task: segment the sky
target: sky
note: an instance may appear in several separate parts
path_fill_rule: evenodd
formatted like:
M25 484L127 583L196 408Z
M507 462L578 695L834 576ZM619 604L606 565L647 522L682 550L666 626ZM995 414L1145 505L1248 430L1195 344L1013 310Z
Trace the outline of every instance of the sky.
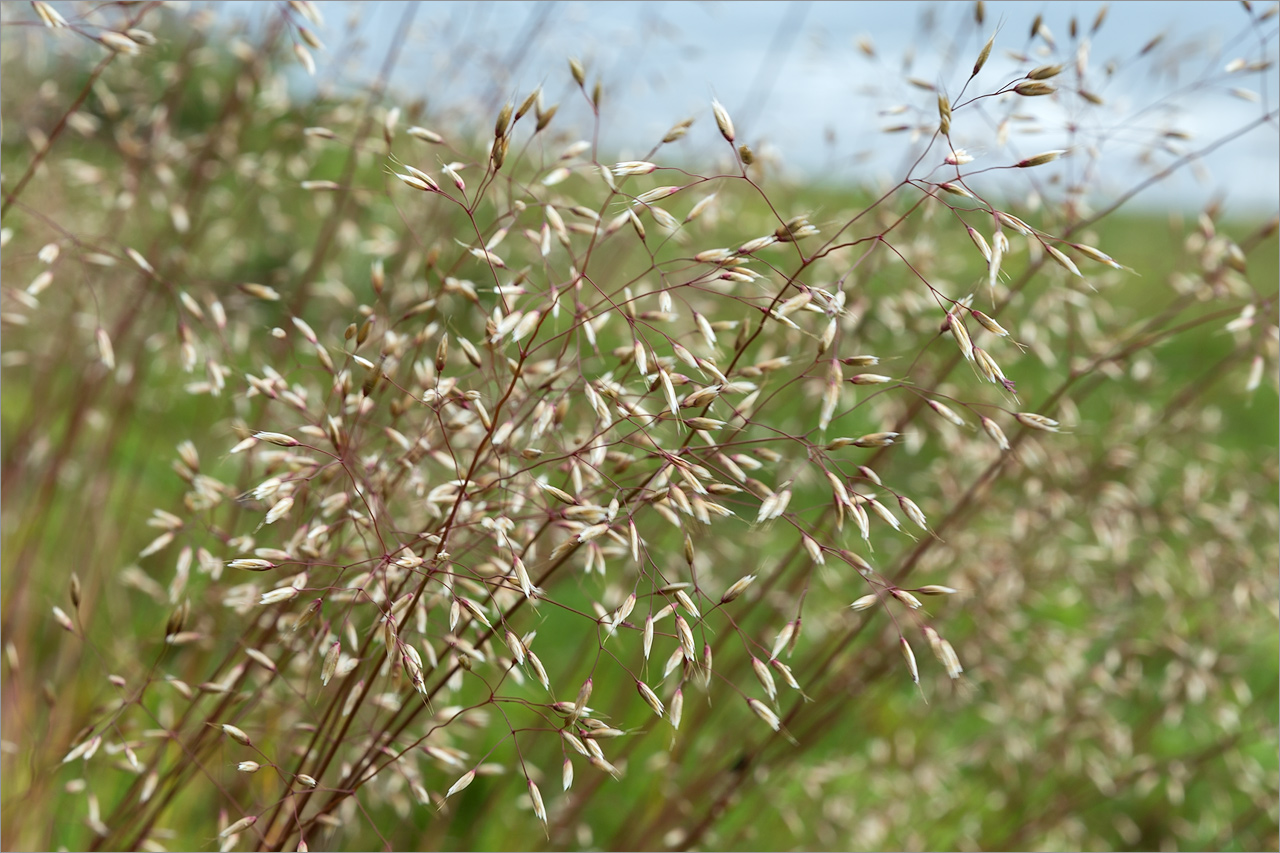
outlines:
M1087 167L1094 149L1103 165L1088 179L1102 203L1160 168L1277 108L1278 70L1226 73L1225 66L1235 58L1275 60L1277 16L1255 27L1240 2L1113 2L1099 31L1089 33L1101 2L987 2L983 24L976 23L972 2L677 2L478 1L474 2L324 3L326 50L319 54L318 90L356 91L374 77L397 32L410 20L406 45L392 76L394 97L439 109L458 104L486 116L541 84L547 102L562 104L556 123L577 123L590 136L591 115L568 74L567 57L578 57L605 88L600 143L620 159L641 155L681 118L700 119L673 154L695 163L726 152L711 120L710 101L716 97L732 114L740 138L760 154L775 154L790 175L841 183L898 181L916 150L909 133L884 133L917 113L936 119L936 90L958 97L982 44L995 33L996 50L967 95L988 93L1036 64L1076 63L1078 43L1069 36L1073 16L1089 44L1088 86L1107 103L1097 111L1046 97L999 105L990 98L956 113L953 136L983 165L999 165L1046 150L1064 148L1072 152L1060 170L1067 181ZM1134 199L1143 206L1197 208L1213 197L1239 212L1274 212L1280 204L1280 132L1274 120L1222 148ZM1032 20L1040 14L1053 42L1029 38ZM995 141L999 120L1011 116L1007 148ZM1161 45L1141 56L1144 45L1163 33ZM1273 4L1258 3L1254 16Z

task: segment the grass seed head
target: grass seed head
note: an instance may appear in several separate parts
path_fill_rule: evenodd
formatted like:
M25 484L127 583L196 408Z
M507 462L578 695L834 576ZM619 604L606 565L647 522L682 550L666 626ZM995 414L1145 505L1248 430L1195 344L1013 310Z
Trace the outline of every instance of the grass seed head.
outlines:
M712 103L712 107L717 126L726 141L733 143L735 139L735 129L729 113L718 101L713 99Z
M981 49L971 72L971 76L976 76L985 65L991 53L994 43L994 33L987 41Z

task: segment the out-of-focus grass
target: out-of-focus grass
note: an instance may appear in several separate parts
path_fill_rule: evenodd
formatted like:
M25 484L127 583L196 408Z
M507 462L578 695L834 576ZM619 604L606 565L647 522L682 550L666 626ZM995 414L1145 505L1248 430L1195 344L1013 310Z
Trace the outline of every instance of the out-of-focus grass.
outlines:
M714 837L727 848L953 847L981 839L989 847L1069 847L1078 837L1041 834L1044 815L1074 814L1097 846L1153 847L1172 831L1183 846L1209 848L1223 843L1222 827L1197 819L1208 813L1240 816L1242 838L1274 839L1270 816L1251 812L1224 783L1237 769L1210 751L1229 721L1188 710L1167 718L1162 707L1172 668L1196 662L1199 638L1212 637L1223 674L1214 691L1251 691L1240 747L1275 776L1276 626L1262 615L1224 624L1216 596L1232 596L1187 555L1188 546L1231 520L1215 516L1182 521L1163 514L1160 505L1186 487L1186 470L1202 464L1259 506L1276 505L1277 399L1271 382L1245 395L1246 358L1231 365L1229 379L1194 397L1188 409L1221 419L1209 460L1191 420L1185 430L1154 428L1124 450L1158 463L1153 488L1135 498L1150 526L1141 539L1151 550L1112 554L1102 546L1080 549L1101 578L1085 588L1046 569L1074 547L1105 538L1104 520L1041 516L1043 554L1011 554L1002 548L1021 497L1015 486L999 494L966 526L965 553L945 555L958 563L983 563L988 549L1002 570L984 579L1032 584L1031 592L1000 594L1013 607L1007 632L992 636L993 612L981 610L987 589L965 588L958 600L928 600L969 671L956 691L929 677L920 691L899 668L883 665L848 682L850 716L806 736L803 752L775 742L749 771L755 781L733 800ZM150 509L179 506L185 486L168 468L178 441L199 442L207 468L236 483L237 462L224 453L237 439L206 397L180 393L188 378L173 364L155 364L124 419L89 413L83 449L105 448L92 482L77 481L73 465L47 505L27 598L39 607L41 620L20 660L28 683L50 685L41 730L10 739L23 761L5 808L36 815L80 814L84 804L70 768L51 774L32 736L74 744L74 723L114 700L102 667L131 658L141 668L164 653L167 671L198 684L205 674L162 644L167 605L120 587L122 569L135 562L163 588L169 579L172 556L134 557L155 533L143 524ZM225 200L216 235L192 246L193 285L230 294L231 284L255 280L281 289L282 303L249 307L261 331L287 323L291 284L333 201L298 191L294 175L278 175L270 210L237 195L245 176L223 170L206 191ZM1159 414L1238 345L1217 320L1121 362L1078 402L1079 422L1051 442L1104 473L1081 478L1046 467L1027 475L1028 501L1054 490L1122 488L1131 479L1113 453L1114 410L1137 398ZM654 776L696 780L709 766L732 761L738 733L691 736L708 700L691 689L682 739L668 758L666 725L633 703L616 722L626 728L659 729L632 758L631 773L599 794L620 807L590 816L595 838L578 839L583 846L628 846L629 819L680 807L664 798ZM1195 218L1117 214L1084 237L1138 272L1101 285L1115 312L1143 321L1145 307L1170 302ZM498 785L482 778L453 802L449 834L432 836L445 848L499 849L527 843L508 822L479 819L497 807ZM866 191L768 184L769 199L784 217L805 212L818 225L842 222L872 200ZM36 388L23 371L10 371L3 388L5 448L30 414L64 400L77 370L69 364ZM953 221L940 223L941 276L930 281L955 298L972 291L984 309L983 261ZM264 153L267 170L303 150L297 129L323 122L328 105L312 105L248 127L240 145ZM77 649L43 614L65 601L69 572L79 569L100 609L88 615L91 643ZM1100 685L1130 679L1129 691L1045 697L1023 695L1055 662L1055 646ZM573 646L579 634L555 612L540 622L539 652L556 672L580 670L596 648ZM1029 352L1003 362L1032 409L1067 371L1070 353L1051 366ZM699 238L699 247L726 245L774 227L761 206L744 205ZM873 306L920 285L900 264L873 267L850 291ZM932 494L946 451L931 439L894 449L919 460L902 486L906 493ZM1112 778L1091 748L1123 754L1126 740L1138 754L1184 766L1178 779L1166 769ZM885 355L885 372L906 376L922 339L869 330L867 349ZM112 216L88 190L65 188L42 212L53 220ZM340 274L359 300L369 297L367 255L354 249L344 256ZM417 208L398 200L377 210L382 226L416 236ZM1266 293L1280 277L1273 250L1250 254L1248 276ZM322 147L311 151L310 178L335 178L344 170L345 152ZM197 128L217 113L187 85L176 121ZM59 154L107 169L115 164L97 144L70 137ZM870 620L871 643L893 642L882 613L832 618L820 631ZM363 156L354 183L381 193L385 162L371 150ZM79 823L59 823L45 837L53 846L83 847L89 834ZM101 497L92 510L111 535L91 535L77 500L87 487ZM112 803L133 779L124 773L94 779L97 797ZM183 813L208 807L193 791L173 802L169 824L181 834ZM829 434L858 434L876 427L858 410L835 422ZM759 551L762 563L796 545L782 526ZM589 613L592 591L557 590L560 605ZM615 271L650 265L636 246L609 261ZM828 567L813 586L825 598L845 593ZM809 403L799 382L771 403L783 408ZM333 302L317 297L299 307L308 320L334 311ZM904 539L882 546L876 557L888 565L912 546ZM119 241L144 248L155 236L124 225ZM798 489L795 506L819 505L830 497L811 487ZM404 821L429 833L434 814L421 806ZM948 582L950 567L934 563L921 570L926 582ZM1217 228L1243 242L1257 223L1224 223ZM599 696L625 694L632 686L600 678ZM57 412L42 440L57 444L65 419ZM6 599L13 583L13 548L4 548ZM26 147L6 147L5 162L21 169ZM229 774L237 786L269 788L265 779ZM1031 324L1058 319L1024 312L1015 300L1011 312ZM5 543L23 542L31 532L9 523ZM1071 671L1053 674L1056 684L1089 685ZM1176 623L1167 624L1165 588L1179 605ZM148 698L150 712L164 719L169 699ZM758 614L743 625L763 637L767 620ZM512 764L514 751L503 743L490 758ZM1046 774L1031 758L1052 755L1056 772ZM24 790L33 776L57 781L35 792ZM1179 321L1216 307L1205 297ZM173 307L158 298L148 308L167 318ZM1055 281L1043 286L1088 289L1089 283ZM951 339L940 336L928 349L952 351ZM1181 784L1180 811L1164 789ZM485 699L473 685L457 701ZM1258 554L1270 555L1275 543L1258 541ZM672 242L658 260L685 251ZM678 552L675 534L660 545ZM235 766L229 749L220 770Z
M1016 833L1027 808L1075 785L1069 778L997 779L965 757L974 743L990 736L991 721L962 696L931 696L928 705L906 679L876 687L871 706L880 710L855 722L856 737L832 736L807 750L805 763L833 779L823 796L866 803L868 794L858 781L873 773L891 774L899 749L928 754L944 762L955 755L957 775L948 781L952 795L981 817L982 837L1027 841ZM109 466L118 482L98 511L119 523L118 561L123 565L150 537L140 521L150 508L174 506L184 487L169 469L170 450L182 439L207 434L211 427L201 398L163 393L146 395L113 448ZM1068 440L1085 448L1106 444L1093 425L1106 422L1110 395L1142 393L1156 406L1232 348L1230 337L1211 327L1157 347L1148 356L1159 381L1111 380L1109 392L1081 406L1082 424ZM725 824L720 837L738 848L782 848L795 844L841 846L843 838L809 838L777 814L776 801L786 802L803 825L805 807L822 808L803 780L789 774L786 755L778 753L779 766ZM1175 269L1168 247L1173 223L1160 216L1125 215L1108 220L1106 249L1139 272L1115 292L1117 304L1132 308L1164 297ZM1239 392L1244 376L1215 390L1202 403L1220 408L1224 427L1219 435L1222 452L1246 465L1259 457L1274 459L1277 430L1277 397L1268 383L1249 397ZM458 834L444 836L445 845L462 849L499 849L512 841L500 824L464 818L469 812L478 817L490 802L482 779L456 800ZM1242 637L1240 646L1222 651L1240 661L1243 679L1258 693L1257 699L1274 705L1277 658L1273 636ZM1071 633L1096 619L1096 610L1083 596L1050 590L1025 615L1033 623ZM159 630L166 609L135 595L130 609L110 615L114 628L104 638L109 645L151 635L147 654L161 653ZM973 816L933 815L916 834L886 838L887 846L953 846L960 843ZM594 823L600 839L627 837L619 821L634 809L663 809L646 785L625 779L613 787L609 797L629 807ZM76 525L56 500L47 508L53 517L42 548L43 560L75 562L74 549L94 546L66 535ZM800 187L790 190L790 210L821 211L843 204L858 208L868 200L858 192L836 196L826 189ZM1083 801L1080 808L1116 810L1139 822L1163 819L1166 806L1147 797ZM12 374L4 387L6 433L21 422L42 395ZM104 699L100 685L72 679L59 685L59 706L85 708ZM1158 726L1150 731L1158 751L1177 757L1196 741L1179 726ZM34 598L50 605L65 598L66 572L51 571L36 576ZM1051 379L1053 373L1028 357L1016 364L1021 384L1032 389ZM554 619L540 629L551 642L544 647L545 662L554 669L568 669L575 654L560 660ZM962 607L948 614L949 637L964 649L973 626ZM1033 750L1056 737L1042 722L1025 719L1018 722ZM247 259L271 257L271 247L254 244L251 226L236 238L238 254ZM1254 254L1249 275L1272 282L1278 275L1273 254ZM980 278L980 265L966 255L952 275L956 281ZM1212 795L1192 779L1185 794L1189 802ZM869 289L899 286L886 275L867 282ZM638 714L626 726L665 727ZM176 386L183 378L171 369L159 373ZM668 765L662 752L652 752L644 760ZM54 834L55 843L71 843L78 834ZM589 610L587 596L563 604ZM1259 758L1275 766L1274 757L1260 746ZM1276 501L1274 470L1269 494L1259 499ZM1200 627L1190 622L1182 630L1193 636ZM1135 726L1149 725L1135 709ZM281 322L266 311L264 325ZM115 795L108 789L98 792L105 802ZM976 679L969 690L982 692L982 681ZM1193 838L1197 844L1210 844L1214 837ZM1100 660L1106 649L1098 647L1091 656ZM927 797L915 807L928 812ZM77 154L90 159L92 146ZM70 808L77 797L64 794ZM301 230L309 217L298 215ZM231 436L218 437L228 447ZM31 665L45 665L38 655Z

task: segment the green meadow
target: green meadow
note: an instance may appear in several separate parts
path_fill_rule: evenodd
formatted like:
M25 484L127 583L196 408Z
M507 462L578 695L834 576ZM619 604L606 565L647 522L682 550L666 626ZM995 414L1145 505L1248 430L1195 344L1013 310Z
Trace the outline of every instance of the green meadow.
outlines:
M184 13L116 3L63 29L39 28L39 9L5 9L1 405L5 849L1275 849L1277 842L1280 403L1277 398L1277 232L1275 215L1108 206L1071 183L1085 150L1022 169L1001 152L877 188L788 180L711 106L630 168L591 143L592 128L559 124L551 95L522 92L487 112L442 113L392 97L291 98L287 82L315 25L297 3L260 42L238 41ZM927 162L941 164L971 113L924 91L912 117ZM555 88L604 124L615 106L589 66L555 68ZM1031 110L1036 99L974 73L990 114ZM1085 78L1056 71L1052 98L1086 109ZM83 50L40 54L50 31L80 39ZM1258 19L1262 55L1275 54L1274 18ZM718 141L711 158L679 139L687 130Z

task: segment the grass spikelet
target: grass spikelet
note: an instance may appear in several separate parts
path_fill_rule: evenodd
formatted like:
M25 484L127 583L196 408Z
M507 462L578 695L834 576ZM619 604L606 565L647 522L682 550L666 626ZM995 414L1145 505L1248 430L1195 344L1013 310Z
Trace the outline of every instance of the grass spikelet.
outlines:
M734 48L719 51L720 70L748 85L733 117L708 88L704 128L634 86L661 52L646 29L581 15L566 49L564 9L536 3L529 15L449 15L430 4L397 6L378 44L352 39L370 10L351 3L335 63L319 62L332 36L314 2L245 5L239 30L219 4L37 3L7 7L0 40L8 130L0 230L4 266L3 597L5 849L384 848L530 848L539 829L555 849L915 847L1273 848L1275 791L1273 602L1280 516L1276 512L1277 216L1256 211L1268 174L1250 153L1275 130L1275 5L1245 3L1226 54L1130 26L1128 48L1099 62L1087 19L947 6L916 32L911 61L884 30L852 35L860 98L842 105L802 96L791 37L835 20L820 3L780 28L762 78ZM925 795L934 814L970 815L1013 778L1041 780L1002 800L1000 820L919 821L901 803ZM910 632L929 642L932 708L904 694L924 689ZM429 43L432 86L404 92L401 77ZM780 129L778 98L827 112ZM674 53L661 75L707 90ZM982 664L981 690L964 682L958 648ZM1007 23L1021 40L992 55ZM685 686L702 693L685 725ZM1094 792L1065 810L1055 795ZM555 767L563 793L543 799ZM860 141L845 126L884 130Z

